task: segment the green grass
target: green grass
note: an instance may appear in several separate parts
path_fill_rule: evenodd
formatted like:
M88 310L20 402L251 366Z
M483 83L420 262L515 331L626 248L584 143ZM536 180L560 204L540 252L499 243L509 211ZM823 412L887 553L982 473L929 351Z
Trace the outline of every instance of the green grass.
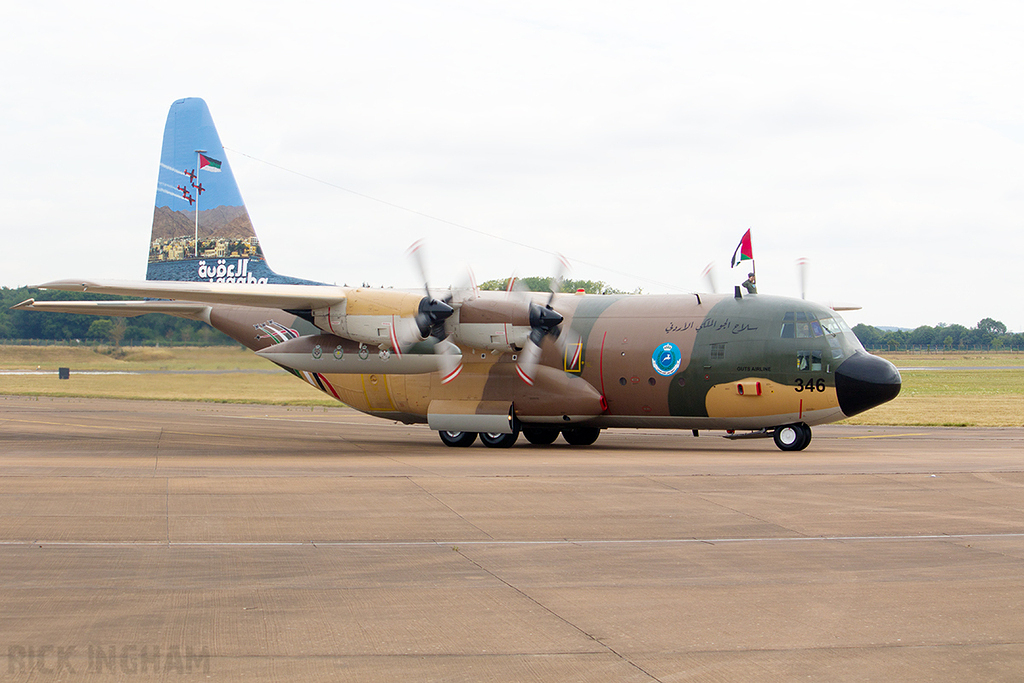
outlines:
M939 359L929 354L889 357L895 363L904 367L922 367L930 365L934 370L901 370L903 385L899 396L892 401L846 421L850 424L870 424L936 426L1024 426L1024 369L987 370L960 369L965 366L982 367L1023 365L1021 356L1014 354L958 356Z
M889 360L898 367L991 367L1024 366L1024 353L1010 351L990 352L954 352L932 353L880 353L876 354Z

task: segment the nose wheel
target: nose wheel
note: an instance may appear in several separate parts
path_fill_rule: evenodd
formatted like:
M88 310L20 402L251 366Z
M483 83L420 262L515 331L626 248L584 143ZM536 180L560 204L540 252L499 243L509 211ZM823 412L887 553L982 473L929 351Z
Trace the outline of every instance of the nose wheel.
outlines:
M800 451L806 448L810 442L812 436L810 427L806 424L801 422L777 427L773 433L773 438L776 445L780 450L787 451Z

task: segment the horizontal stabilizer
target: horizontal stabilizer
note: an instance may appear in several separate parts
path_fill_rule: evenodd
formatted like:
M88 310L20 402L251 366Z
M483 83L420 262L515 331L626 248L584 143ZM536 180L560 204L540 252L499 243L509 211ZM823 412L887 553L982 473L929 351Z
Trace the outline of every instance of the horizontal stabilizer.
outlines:
M289 285L193 282L161 281L74 280L59 280L37 286L42 289L89 292L114 295L148 297L183 301L292 310L308 310L339 305L346 300L345 288L329 285Z
M38 302L33 299L29 299L11 307L14 310L23 310L122 317L134 317L154 313L159 313L208 322L209 307L202 304L168 301L52 301Z

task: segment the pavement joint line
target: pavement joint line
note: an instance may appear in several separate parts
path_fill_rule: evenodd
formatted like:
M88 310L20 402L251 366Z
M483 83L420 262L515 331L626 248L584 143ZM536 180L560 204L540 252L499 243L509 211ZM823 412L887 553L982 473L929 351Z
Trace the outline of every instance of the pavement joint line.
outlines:
M539 599L500 575L494 570L489 569L479 562L459 551L459 555L482 571L488 574L511 590L557 619L579 632L587 639L603 648L621 661L647 676L652 680L660 682L661 680L636 663L632 658L621 653L601 637L591 632L571 619L543 602Z
M439 547L462 546L538 546L643 545L753 543L908 541L994 539L1024 538L1024 532L973 534L936 534L881 536L822 536L788 537L710 538L654 539L559 539L532 541L498 540L465 540L399 541L263 541L241 542L201 541L115 541L0 540L0 546L44 546L94 547L170 546L175 547L279 547L299 546L322 547Z
M321 425L332 425L351 426L366 427L366 423L356 422L319 420L311 419L297 419L277 417L261 416L242 416L224 415L219 417L226 419L271 421L291 423L311 423ZM378 426L386 426L382 421Z
M886 434L872 435L850 436L837 437L842 440L859 439L890 438L917 436L927 436L927 433L905 433L903 434Z

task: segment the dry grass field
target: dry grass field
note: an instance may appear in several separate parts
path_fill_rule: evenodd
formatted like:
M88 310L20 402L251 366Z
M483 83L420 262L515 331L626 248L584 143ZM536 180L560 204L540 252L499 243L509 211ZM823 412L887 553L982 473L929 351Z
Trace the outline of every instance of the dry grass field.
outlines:
M0 390L0 394L77 397L139 399L306 405L337 405L335 401L297 378L240 346L187 347L127 347L119 351L104 347L30 346L0 346L0 374ZM59 380L58 367L69 367L69 380ZM42 374L8 374L13 372L29 372Z
M17 395L67 396L306 405L334 405L334 401L313 388L241 347L162 347L126 348L117 352L107 348L52 346L46 347L0 346L0 381L0 394ZM893 401L847 421L852 424L967 426L1024 426L1024 356L1017 354L901 354L886 356L902 369L903 387L899 396ZM71 379L58 380L57 368L70 367ZM37 372L43 374L5 374L13 372ZM90 372L141 374L84 374Z

